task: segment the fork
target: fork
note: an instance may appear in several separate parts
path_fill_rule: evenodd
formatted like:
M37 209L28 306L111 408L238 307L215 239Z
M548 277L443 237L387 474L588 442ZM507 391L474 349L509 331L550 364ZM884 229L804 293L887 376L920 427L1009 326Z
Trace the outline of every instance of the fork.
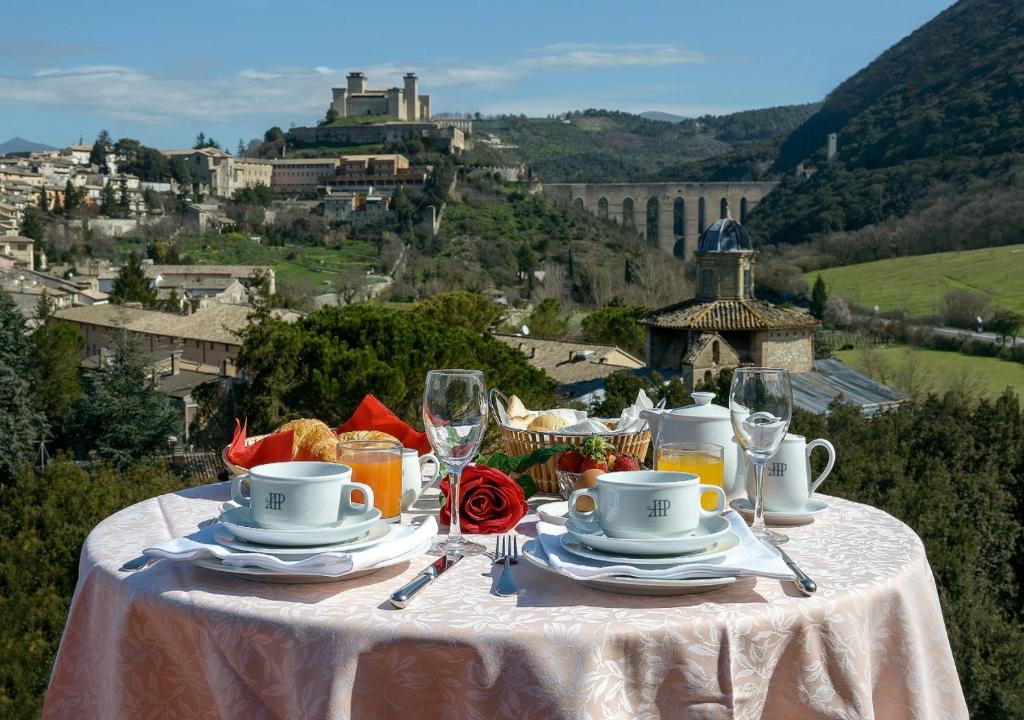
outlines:
M518 545L517 538L514 534L510 536L504 535L496 537L495 552L495 564L503 563L504 567L495 589L495 594L502 596L518 595L518 589L511 572L511 564L518 562Z

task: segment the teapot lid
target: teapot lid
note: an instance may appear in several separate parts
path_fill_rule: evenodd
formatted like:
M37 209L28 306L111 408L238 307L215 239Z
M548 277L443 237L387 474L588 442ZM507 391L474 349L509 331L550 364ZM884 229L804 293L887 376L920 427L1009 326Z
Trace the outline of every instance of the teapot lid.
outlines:
M725 407L713 404L712 401L715 397L715 393L709 392L693 392L690 396L694 399L695 404L673 409L670 414L677 415L684 415L689 417L723 419L730 419L730 411Z

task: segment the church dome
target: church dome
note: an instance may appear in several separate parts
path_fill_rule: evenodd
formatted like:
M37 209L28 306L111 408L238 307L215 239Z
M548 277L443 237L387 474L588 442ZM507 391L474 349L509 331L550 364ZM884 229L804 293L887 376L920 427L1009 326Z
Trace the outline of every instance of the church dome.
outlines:
M724 217L716 221L701 234L698 245L697 252L737 252L754 250L750 235L742 225L730 217Z

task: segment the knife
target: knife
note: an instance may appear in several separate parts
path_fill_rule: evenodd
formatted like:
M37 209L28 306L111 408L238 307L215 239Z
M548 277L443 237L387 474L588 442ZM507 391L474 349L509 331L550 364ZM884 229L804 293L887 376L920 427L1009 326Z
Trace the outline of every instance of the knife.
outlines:
M816 592L817 586L814 580L804 573L788 555L784 550L777 546L774 546L787 566L791 569L795 576L795 583L800 591L807 595L811 595Z
M462 559L464 555L457 554L453 555L444 555L426 568L410 582L403 586L390 596L390 601L393 606L400 609L405 608L415 595L427 585Z

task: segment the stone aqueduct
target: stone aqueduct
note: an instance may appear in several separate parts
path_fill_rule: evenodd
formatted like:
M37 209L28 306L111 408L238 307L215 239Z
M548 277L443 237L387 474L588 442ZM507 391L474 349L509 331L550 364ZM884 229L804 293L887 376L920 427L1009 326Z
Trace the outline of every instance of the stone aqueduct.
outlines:
M635 227L652 247L657 247L685 261L692 261L698 238L705 228L719 218L727 204L733 217L742 223L754 207L776 186L776 182L681 182L677 183L628 183L592 184L556 183L544 185L544 191L559 202L572 203L596 215Z

